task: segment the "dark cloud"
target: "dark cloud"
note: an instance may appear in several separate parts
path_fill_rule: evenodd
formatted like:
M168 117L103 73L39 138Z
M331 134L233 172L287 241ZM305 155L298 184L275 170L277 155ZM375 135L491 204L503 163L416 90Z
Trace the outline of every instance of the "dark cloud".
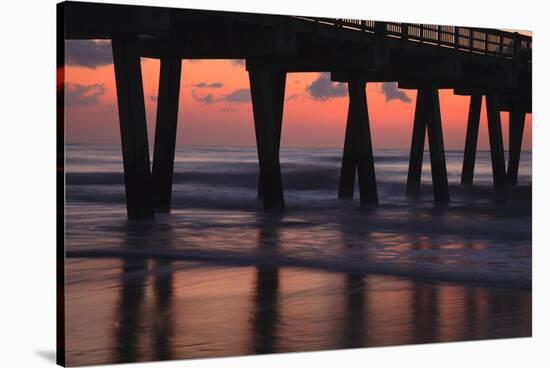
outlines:
M152 101L157 101L158 99L158 95L157 91L153 89L151 93L151 95L149 95L149 99Z
M112 55L111 43L108 41L80 40L69 40L65 42L66 64L69 65L81 66L94 69L97 67L114 63L113 62Z
M195 90L192 90L192 96L195 101L200 102L206 104L211 104L215 102L213 94L210 93L202 96L197 94Z
M250 90L245 88L246 89L238 89L226 95L216 97L211 93L203 95L198 94L196 89L192 89L192 96L194 100L205 104L211 104L220 102L237 103L243 103L251 101ZM229 107L224 110L228 112Z
M243 88L245 89L239 89L234 91L229 94L224 96L223 100L227 102L238 103L242 103L251 101L250 89Z
M200 88L222 88L224 84L220 82L216 82L210 83L200 82L200 83L192 85L193 87Z
M309 94L313 99L320 100L324 100L336 97L342 97L347 95L347 89L344 83L331 82L329 73L320 73L318 78L311 83L306 89Z
M86 106L98 104L99 98L105 94L105 89L104 84L98 84L84 85L72 83L67 83L65 87L66 101L68 106Z
M381 84L380 90L385 97L386 102L393 100L399 100L406 103L411 103L411 99L402 91L398 89L396 82L386 82Z

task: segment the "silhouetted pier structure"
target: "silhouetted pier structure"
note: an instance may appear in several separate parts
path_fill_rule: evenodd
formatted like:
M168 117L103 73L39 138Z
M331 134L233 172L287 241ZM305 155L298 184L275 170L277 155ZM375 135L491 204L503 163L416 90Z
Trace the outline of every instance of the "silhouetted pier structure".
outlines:
M436 201L449 201L449 194L438 91L451 88L455 94L471 96L461 184L472 184L482 97L486 100L494 184L496 188L516 184L525 118L525 114L531 112L531 37L515 33L479 28L255 14L104 4L66 2L58 5L63 8L65 39L111 39L112 43L124 165L128 218L147 218L170 209L181 68L181 59L245 59L249 76L260 171L259 192L266 210L280 210L285 206L279 154L286 74L293 72L331 72L331 80L348 83L349 106L338 198L352 198L357 172L361 205L378 205L378 200L365 84L373 82L397 82L399 88L418 90L406 191L413 196L419 193L426 131L428 138L434 197ZM140 56L161 59L157 117L154 147L153 168L151 174L140 61ZM500 115L501 110L510 113L510 139L508 168L505 162Z

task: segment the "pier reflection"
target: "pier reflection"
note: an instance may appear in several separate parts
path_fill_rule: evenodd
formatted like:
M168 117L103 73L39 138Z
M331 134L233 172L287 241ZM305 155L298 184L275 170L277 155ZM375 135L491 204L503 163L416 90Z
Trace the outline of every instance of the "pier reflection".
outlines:
M172 261L168 260L158 260L154 262L154 272L155 277L154 284L155 309L154 314L156 321L154 325L153 353L155 360L166 360L173 359L172 345L174 334L174 323L175 325L173 306L173 273L171 269Z
M364 347L527 336L531 336L531 291L475 285L407 279L393 276L366 274L358 270L346 272L329 272L316 269L285 267L278 266L277 257L293 238L281 217L262 215L257 224L257 251L263 255L257 266L217 266L195 264L190 268L178 261L156 258L144 259L127 257L120 261L119 275L112 287L118 294L118 301L112 306L113 318L102 323L87 321L93 336L98 336L97 331L112 330L110 343L100 342L100 346L110 346L110 359L99 358L95 363L143 361L282 352ZM362 242L366 248L375 235L363 231L359 234L341 234L341 243L366 263L370 252L362 252ZM148 246L159 239L148 239L151 229L141 226L128 228L122 242L125 247L139 249L135 239ZM408 244L414 249L430 251L433 247L428 239L421 237ZM171 226L167 226L163 247L171 249ZM102 300L89 300L87 309L91 310ZM80 364L78 356L74 354L70 364ZM78 318L86 320L89 313L80 313ZM464 247L474 246L466 241Z
M253 327L254 335L254 346L253 351L258 354L262 354L271 353L276 351L277 330L279 311L278 312L279 304L278 298L279 288L279 268L271 265L256 267L256 279L254 287ZM279 234L282 218L279 214L271 216L265 216L260 219L258 242L258 247L260 252L270 254L276 253L279 246Z
M166 360L173 359L174 311L172 306L173 292L173 261L168 259L160 259L152 260L137 258L127 258L122 261L120 280L120 289L119 304L117 313L118 319L115 337L115 361L121 363L148 360ZM125 233L124 246L128 248L139 249L143 244L147 244L154 232L151 224L134 224L130 223ZM170 234L173 228L168 226L164 229L167 233L166 241L161 245L168 250L172 247ZM146 308L148 301L145 294L151 289L153 298L152 309ZM151 337L151 349L145 348L146 340ZM136 238L141 240L139 244L134 243Z
M145 260L128 259L123 261L121 276L120 298L117 310L118 321L115 336L115 362L121 363L139 361L141 351L139 347L139 327L142 316L142 310L146 275L147 261Z
M344 331L344 335L342 343L344 348L355 348L367 346L367 336L366 332L368 328L366 325L366 315L368 311L366 303L366 291L365 274L361 273L348 273L345 277L345 286L344 293L346 304L344 322L345 326Z
M341 342L337 339L337 343L341 344L343 348L355 348L367 346L367 333L368 329L367 322L368 317L367 288L367 275L363 272L349 272L344 274L344 281L342 293L345 307L342 312L342 335ZM340 226L340 235L341 241L346 253L352 248L356 258L366 263L368 260L369 254L365 250L371 238L369 231L353 232L344 222Z
M421 343L427 343L437 341L439 319L438 292L437 288L429 284L425 284L415 283L413 290L413 303L412 308L413 314L412 333L414 340L410 342Z
M412 332L414 338L413 343L428 343L437 341L439 333L439 313L440 307L438 304L438 289L434 284L415 282L413 288L412 311L413 315ZM424 250L428 251L434 248L429 241L422 239L417 239L413 244L413 249L418 250Z

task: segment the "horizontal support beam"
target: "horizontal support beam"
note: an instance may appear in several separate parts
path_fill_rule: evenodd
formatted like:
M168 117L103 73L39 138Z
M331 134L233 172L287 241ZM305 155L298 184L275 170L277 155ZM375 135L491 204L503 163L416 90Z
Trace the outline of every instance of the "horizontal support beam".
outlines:
M497 105L497 110L509 112L514 109L526 113L532 113L532 105L531 94L523 94L521 90L514 94L510 93L501 93L498 89L482 88L461 88L459 89L454 89L454 94L464 96L497 94L499 98L495 102Z

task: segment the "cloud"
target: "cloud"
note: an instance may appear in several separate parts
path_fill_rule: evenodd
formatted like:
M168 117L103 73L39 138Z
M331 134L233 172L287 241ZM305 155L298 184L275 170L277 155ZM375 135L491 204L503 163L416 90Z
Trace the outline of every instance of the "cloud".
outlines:
M151 95L149 95L149 99L152 101L157 101L158 99L158 94L156 90L154 88L151 93Z
M94 69L101 66L108 65L113 63L112 54L111 43L108 41L82 40L67 40L65 44L65 60L67 65L81 66Z
M296 100L301 97L302 97L302 95L297 93L295 93L290 95L284 100L289 101Z
M227 102L238 103L242 103L251 101L251 97L250 90L246 88L242 89L239 89L234 91L229 94L228 94L223 97L223 100Z
M398 89L396 82L385 82L381 84L380 91L385 97L386 102L393 100L399 100L405 103L411 103L411 99L402 91Z
M198 95L196 91L197 90L192 90L192 96L195 101L209 105L215 102L213 94L211 93L204 95Z
M88 106L98 104L100 97L104 95L106 90L105 89L104 84L97 84L85 85L73 83L67 83L65 87L66 99L67 105L72 106Z
M194 84L191 86L198 88L219 88L223 87L224 84L220 82L215 82L211 83L199 82L201 83Z
M196 89L192 89L192 96L195 101L200 102L206 104L211 104L221 102L227 102L231 104L238 103L243 103L251 101L250 90L245 88L243 89L238 89L228 94L217 97L210 93L203 95L198 94Z
M339 83L330 81L329 73L320 73L318 78L311 83L306 89L309 94L313 99L318 100L324 100L337 97L342 97L347 95L347 89L344 83Z

